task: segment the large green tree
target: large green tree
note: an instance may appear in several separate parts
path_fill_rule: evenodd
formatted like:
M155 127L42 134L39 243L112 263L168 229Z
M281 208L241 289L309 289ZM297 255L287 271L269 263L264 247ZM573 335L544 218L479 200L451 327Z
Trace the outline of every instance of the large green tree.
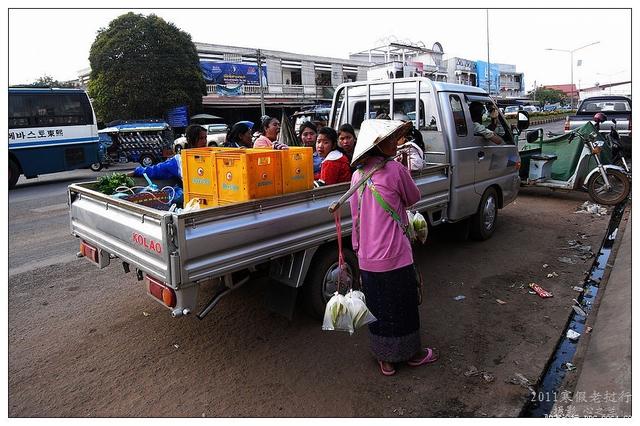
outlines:
M197 52L190 35L155 15L144 16L140 14L128 13L111 21L108 27L100 29L90 50L91 73L88 88L97 115L106 122L116 119L134 119L163 117L168 109L187 104L192 112L200 109L202 104L202 95L206 93L206 88L200 67Z
M565 103L568 99L565 93L559 90L548 88L542 87L538 87L538 88L528 93L528 97L537 101L539 101L541 105L550 104L561 103Z

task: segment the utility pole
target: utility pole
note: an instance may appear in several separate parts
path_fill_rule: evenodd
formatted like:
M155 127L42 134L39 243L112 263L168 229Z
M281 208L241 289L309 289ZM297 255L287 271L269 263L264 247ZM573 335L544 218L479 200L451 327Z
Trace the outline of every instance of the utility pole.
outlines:
M263 81L262 79L263 75L262 70L262 61L261 50L257 48L257 58L259 85L260 96L261 110L261 116L265 116L266 114L264 99Z
M486 9L486 20L487 42L487 74L488 92L490 96L491 94L491 66L489 52L489 18L488 9Z

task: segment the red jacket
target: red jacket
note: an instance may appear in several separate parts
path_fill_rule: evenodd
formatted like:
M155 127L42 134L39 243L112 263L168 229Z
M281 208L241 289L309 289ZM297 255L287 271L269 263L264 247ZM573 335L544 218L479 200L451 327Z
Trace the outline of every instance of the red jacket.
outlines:
M343 182L347 182L351 180L351 170L349 165L349 161L346 155L343 154L339 151L335 150L330 152L321 164L320 179L324 181L326 185L330 185Z

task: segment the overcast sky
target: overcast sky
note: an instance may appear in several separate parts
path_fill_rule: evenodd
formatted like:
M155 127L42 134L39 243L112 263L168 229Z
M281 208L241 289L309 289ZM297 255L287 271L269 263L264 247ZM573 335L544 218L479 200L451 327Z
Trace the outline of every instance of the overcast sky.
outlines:
M46 74L58 80L76 79L79 70L89 67L88 54L97 31L118 16L131 10L143 14L155 13L190 34L194 41L209 43L286 51L296 53L345 58L351 53L384 44L381 40L390 36L414 42L422 41L428 48L438 41L443 46L445 59L456 56L472 60L487 60L486 11L481 9L433 10L252 10L100 9L11 9L9 13L9 84L29 83ZM597 82L603 83L631 80L631 11L627 9L507 9L490 9L489 14L490 62L515 64L518 72L523 72L527 91L535 85L570 83L570 54L544 50L548 48L571 50L595 42L600 43L574 52L574 63L581 59L582 65L574 67L574 83L582 88L593 86Z

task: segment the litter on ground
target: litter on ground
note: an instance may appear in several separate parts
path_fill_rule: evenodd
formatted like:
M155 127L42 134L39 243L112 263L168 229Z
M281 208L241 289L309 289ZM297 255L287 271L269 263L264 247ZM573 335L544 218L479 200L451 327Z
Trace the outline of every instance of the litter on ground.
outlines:
M579 336L580 338L580 333L576 332L575 330L569 329L566 334L566 337L571 340L574 341L578 340Z

